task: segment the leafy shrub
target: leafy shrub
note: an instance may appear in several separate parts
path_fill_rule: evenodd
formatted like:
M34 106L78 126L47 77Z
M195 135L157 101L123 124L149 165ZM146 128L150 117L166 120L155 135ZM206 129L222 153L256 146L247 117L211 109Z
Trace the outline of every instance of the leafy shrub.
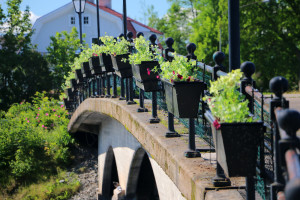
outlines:
M242 72L238 69L231 72L226 76L222 76L214 82L211 81L209 91L213 96L211 97L209 96L205 98L213 115L217 118L219 122L226 122L230 123L235 122L251 122L254 120L249 115L248 100L244 100L245 98L238 90L237 84L242 77Z
M13 179L20 183L37 179L40 176L47 175L48 172L54 171L57 167L61 167L67 164L69 160L69 145L74 142L67 130L68 118L68 114L64 107L57 100L46 97L44 93L36 93L36 95L33 99L32 104L26 102L22 102L19 104L14 104L6 113L2 112L0 122L0 181L1 185L6 185L10 179Z

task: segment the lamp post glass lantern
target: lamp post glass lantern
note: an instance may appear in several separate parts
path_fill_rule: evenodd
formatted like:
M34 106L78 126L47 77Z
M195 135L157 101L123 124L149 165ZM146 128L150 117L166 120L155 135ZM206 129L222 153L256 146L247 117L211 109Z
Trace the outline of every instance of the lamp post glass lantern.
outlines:
M81 14L84 12L85 8L86 0L72 0L73 2L74 8L76 13L78 13L79 19L80 36L80 43L82 46L82 23ZM82 47L81 50L82 52Z

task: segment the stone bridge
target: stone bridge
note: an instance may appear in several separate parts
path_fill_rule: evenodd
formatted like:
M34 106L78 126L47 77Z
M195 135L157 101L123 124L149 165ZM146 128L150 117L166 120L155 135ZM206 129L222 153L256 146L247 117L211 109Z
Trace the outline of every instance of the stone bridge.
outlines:
M166 138L165 135L168 129L162 123L156 124L150 124L149 119L152 113L140 113L136 112L138 105L127 105L125 101L107 98L89 98L82 102L73 114L68 127L69 131L72 133L79 131L91 133L98 135L98 157L99 167L98 171L99 183L98 194L99 199L111 199L115 191L120 196L124 195L127 199L147 199L151 200L160 199L164 200L195 199L244 199L241 194L245 187L244 178L231 178L232 186L225 188L214 188L210 179L215 176L215 163L208 158L215 156L209 153L202 153L202 158L186 158L183 153L187 150L187 146L188 135L177 138ZM113 183L118 182L120 187L115 189L118 185ZM200 147L200 142L198 141L196 146Z

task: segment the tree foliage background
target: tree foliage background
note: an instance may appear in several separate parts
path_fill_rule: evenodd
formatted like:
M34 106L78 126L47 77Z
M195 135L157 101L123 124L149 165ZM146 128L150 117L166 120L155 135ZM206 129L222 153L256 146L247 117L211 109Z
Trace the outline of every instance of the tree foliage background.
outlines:
M285 76L289 81L290 89L299 89L300 65L300 0L270 0L266 2L254 0L240 0L240 11L241 63L245 61L252 61L256 66L256 70L255 79L260 87L268 89L269 80L275 76ZM156 17L154 8L148 8L149 21L149 25L152 26L165 33L165 37L173 37L176 44L172 47L180 54L186 54L185 46L189 42L194 42L197 46L196 55L207 63L213 66L212 56L214 52L221 49L228 57L229 48L228 45L228 0L167 0L171 3L171 7L165 16L160 19ZM228 67L228 58L224 63Z
M0 50L0 110L7 110L12 103L21 102L21 101L30 99L37 91L49 91L52 87L49 67L46 60L40 53L36 52L31 44L31 37L33 33L32 29L31 31L30 14L28 6L24 12L20 11L20 5L23 0L6 0L8 10L5 13L0 4Z

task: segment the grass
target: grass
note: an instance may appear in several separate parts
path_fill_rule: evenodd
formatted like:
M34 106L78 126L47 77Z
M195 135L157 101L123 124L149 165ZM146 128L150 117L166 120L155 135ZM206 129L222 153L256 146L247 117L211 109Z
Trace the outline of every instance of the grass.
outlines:
M80 183L76 174L72 173L68 173L65 171L61 171L58 175L54 176L47 180L32 184L28 186L23 186L19 188L15 191L13 195L6 194L2 190L0 194L0 199L4 199L11 200L15 199L30 200L36 199L43 200L52 200L56 199L63 200L68 199L74 195L78 191L80 187Z

